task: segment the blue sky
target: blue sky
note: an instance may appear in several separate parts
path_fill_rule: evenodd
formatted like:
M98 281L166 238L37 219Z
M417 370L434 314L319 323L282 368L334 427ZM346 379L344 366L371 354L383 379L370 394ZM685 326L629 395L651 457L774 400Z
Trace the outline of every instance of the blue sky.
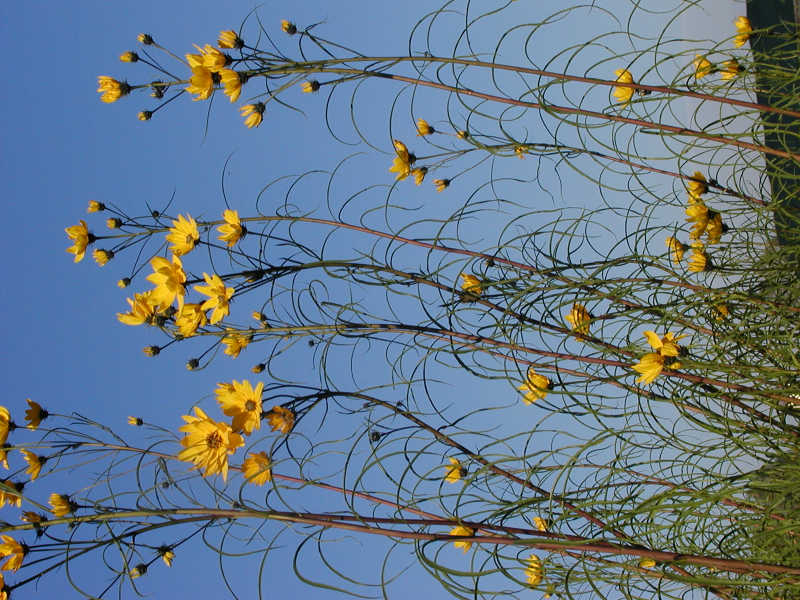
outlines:
M27 396L56 413L80 412L120 428L131 413L168 427L175 426L191 404L209 395L217 381L245 376L251 357L234 364L221 356L213 369L187 374L183 350L153 359L144 356L141 347L158 341L150 331L122 326L115 317L132 291L115 287L126 261L99 269L90 259L73 266L63 229L82 218L101 231L103 219L84 214L89 199L116 204L133 213L165 204L174 193L173 211L214 218L222 211L220 185L223 162L229 158L230 205L245 214L262 186L276 176L314 169L331 169L348 150L331 142L318 115L323 97L292 97L309 115L270 109L258 131L247 131L225 99L216 98L208 133L202 133L207 105L181 98L146 124L138 121L135 113L148 107L142 94L107 106L98 101L96 77L101 74L136 80L150 75L146 66L122 64L116 59L121 52L137 49L136 34L145 31L179 54L192 50L192 44L213 43L220 29L235 28L254 7L253 2L142 1L126 3L98 1L62 2L32 1L0 5L1 44L9 90L0 100L5 117L0 171L5 182L6 234L1 239L4 284L0 297L8 347L3 365L5 403L19 422ZM325 21L322 36L351 41L362 53L406 54L408 32L424 10L437 8L440 3L338 2L295 2L285 9L272 2L258 8L262 22L279 36L279 23L284 17L300 24ZM157 595L168 589L171 598L220 597L226 593L211 555L199 547L197 557L179 556L172 570L158 569L144 589ZM708 3L707 26L692 24L713 40L726 36L741 4ZM295 581L287 558L284 564L268 566L280 594L330 598L330 593L301 586ZM441 208L446 196L407 187L401 200L409 206ZM501 393L514 400L507 385L470 387L474 402ZM395 136L413 140L412 118L405 112L392 121ZM418 593L439 593L434 582L414 571L407 584ZM385 105L371 105L369 95L362 104L366 122L380 124L385 115ZM63 584L63 572L39 584L38 593L51 592ZM388 151L390 138L385 128L372 127L373 139ZM525 1L508 13L509 25L527 17ZM571 199L592 197L592 187L577 184ZM91 568L80 574L87 589L96 593ZM431 104L431 119L441 124L446 118L440 106ZM388 166L392 157L374 154L368 160ZM41 501L53 490L27 489ZM494 240L493 223L480 223L487 231L485 240ZM593 33L589 21L585 31L575 31L576 41ZM37 591L27 587L14 598L35 597ZM316 207L323 203L321 196L303 198ZM351 178L341 189L359 189ZM436 97L421 94L418 106L431 99Z

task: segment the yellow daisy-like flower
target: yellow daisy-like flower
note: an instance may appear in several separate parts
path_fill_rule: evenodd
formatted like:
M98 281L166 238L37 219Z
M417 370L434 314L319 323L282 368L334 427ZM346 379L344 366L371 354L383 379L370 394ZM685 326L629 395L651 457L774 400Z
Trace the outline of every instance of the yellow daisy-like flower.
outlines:
M649 569L655 566L656 565L656 561L652 559L648 558L642 558L638 563L639 568Z
M162 560L167 567L171 567L174 559L175 555L174 551L168 547L159 548L159 553Z
M729 80L733 79L739 75L744 69L736 59L732 59L723 62L720 71L721 78L724 80Z
M38 456L30 451L23 449L21 452L27 464L26 473L30 476L31 480L37 479L40 473L42 467L45 461L45 457Z
M211 95L214 89L215 82L212 71L201 64L195 64L192 68L192 73L189 85L185 88L187 92L195 95L193 101L203 100L207 100ZM191 56L197 55L187 55L187 59Z
M125 62L130 63L136 62L139 60L139 56L135 52L129 51L125 51L127 52L122 53L119 58L121 62Z
M269 456L264 452L249 454L242 464L242 472L247 482L255 485L262 486L267 482L271 480L272 475L271 470L271 461Z
M226 222L218 227L220 240L227 243L228 247L232 247L245 235L246 231L242 225L237 210L226 209L223 214L223 218Z
M715 320L720 321L730 317L730 310L727 304L723 303L718 303L720 304L715 305L712 310L714 315Z
M239 49L244 46L244 42L234 30L224 30L220 32L218 40L218 47L225 49Z
M400 181L408 177L412 172L411 165L415 162L416 158L413 154L409 152L405 144L398 140L393 140L393 143L396 154L389 172L397 172L396 181Z
M143 425L143 421L144 420L139 417L132 416L128 416L127 419L127 423L132 426L141 426Z
M547 530L547 523L543 518L536 516L533 520L534 524L538 531L542 532L546 532Z
M461 272L460 276L462 279L461 288L464 292L478 296L482 295L483 289L481 281L473 275Z
M17 571L20 567L28 550L27 546L16 541L11 537L6 535L1 535L2 542L0 545L0 558L8 556L10 557L3 565L0 570L5 571Z
M2 481L3 485L9 489L0 489L0 508L6 505L20 507L22 502L22 496L19 494L24 484L19 484L7 479Z
M724 223L723 223L721 214L713 211L709 211L710 217L706 226L705 232L707 236L707 243L710 245L720 243L722 235L727 229Z
M614 86L612 94L616 99L618 103L629 104L634 93L634 88ZM633 83L634 81L631 73L626 69L615 69L616 82L621 83Z
M48 412L37 403L29 399L26 399L28 406L25 412L25 419L28 423L27 427L33 430L37 429L41 422L49 416Z
M279 431L283 434L288 434L293 428L295 420L295 415L291 410L281 406L275 406L267 413L266 417L270 426L273 431Z
M169 249L174 255L181 256L191 252L199 241L200 237L196 221L188 213L185 217L179 214L176 220L172 220L172 226L165 238L171 245Z
M133 301L129 298L126 299L132 309L127 313L117 313L118 320L124 324L133 326L145 324L146 323L151 325L155 323L157 317L160 312L160 305L153 298L152 290L139 294L135 294Z
M281 30L289 35L294 35L297 31L296 25L287 20L281 20Z
M692 229L689 235L690 240L698 240L705 232L711 218L712 214L702 200L698 199L685 210L687 223L692 223Z
M129 572L129 576L133 579L137 578L147 573L147 564L141 563L133 567Z
M637 383L641 383L645 385L651 384L661 373L664 367L664 357L657 353L647 353L631 368L641 374L636 380Z
M76 505L72 502L69 496L64 494L52 493L49 497L48 501L51 507L51 512L57 517L63 517L73 512L77 509Z
M88 203L87 212L92 213L99 212L105 210L105 205L102 203L95 200L90 200Z
M173 255L171 263L165 258L158 256L152 258L150 262L154 272L147 276L147 280L154 284L155 288L151 292L151 300L163 307L170 306L177 298L178 310L182 309L184 303L186 275L182 267L182 262L178 255Z
M685 334L677 336L668 331L663 337L659 337L654 331L645 331L644 335L651 348L663 356L675 357L679 355L680 351L680 346L676 343L687 336Z
M411 173L414 177L415 184L419 186L423 182L424 178L428 171L427 167L414 168L416 169L411 170Z
M228 466L228 455L233 454L237 448L244 445L243 437L235 432L225 423L215 421L207 416L199 407L194 407L195 416L185 415L181 418L187 423L178 430L187 434L182 438L181 443L184 448L178 455L179 460L194 463L193 469L201 469L203 477L219 473L222 474L223 480L227 480Z
M692 253L689 259L689 263L688 270L691 272L701 272L708 269L710 261L708 256L704 250L704 244L698 241L692 244Z
M677 238L670 236L665 239L665 244L669 251L672 262L676 264L680 263L688 246L682 243Z
M196 303L185 303L175 319L175 323L178 333L185 338L193 336L199 328L205 326L207 322L207 318L205 313L200 304Z
M435 133L435 129L424 119L420 118L417 122L417 136L423 136L430 135Z
M99 266L105 266L114 256L114 252L109 250L101 249L95 249L92 253L92 257Z
M585 307L585 306L579 303L574 303L570 312L564 316L572 330L585 335L589 335L589 328L591 321L591 316Z
M245 125L249 128L254 128L259 126L263 120L263 113L265 109L265 105L259 101L258 103L245 105L240 108L240 112L243 117L245 117Z
M233 418L232 425L233 430L249 435L255 430L260 429L261 422L263 383L258 383L254 388L249 381L245 380L239 382L234 380L230 383L219 383L215 393L219 404L224 414Z
M145 45L152 45L155 43L151 35L150 35L146 33L141 33L137 35L137 41Z
M456 483L461 480L463 468L462 465L458 459L453 457L449 458L450 465L445 467L445 473L444 480L448 483Z
M537 586L543 580L544 571L542 563L536 554L531 554L527 561L528 565L525 571L525 573L528 585L533 586Z
M150 111L140 111L137 115L138 120L143 121L149 121L152 117L154 112Z
M224 336L221 341L225 348L224 353L234 358L237 358L242 350L248 346L252 339L252 335L245 335L238 332L233 332Z
M733 22L738 32L734 39L734 44L737 48L743 46L749 39L752 32L751 24L748 18L744 16L740 16Z
M441 192L445 190L450 185L451 181L450 179L435 179L433 182L436 188L436 192Z
M689 202L692 203L700 200L702 195L708 193L708 184L706 179L702 172L696 171L692 176L692 178L687 180L687 187L689 195Z
M231 103L235 102L239 98L243 84L243 80L239 73L231 69L222 69L220 72L221 80L224 90L224 94L228 96Z
M0 405L0 446L4 445L7 441L9 432L12 428L12 424L9 411L6 407Z
M20 517L21 521L34 524L39 524L48 519L42 514L31 511L24 511Z
M199 51L200 54L187 54L186 57L188 63L193 69L198 66L202 66L214 73L218 73L232 62L231 57L209 44L205 44L203 48L201 48L195 44L195 48Z
M533 367L529 367L526 380L518 389L525 392L523 399L526 405L530 405L539 399L544 399L552 385L550 379L545 376L536 373Z
M320 83L315 80L310 80L302 83L301 85L301 89L303 93L312 93L317 92L320 88Z
M101 94L101 101L105 103L113 103L123 96L129 94L131 87L125 82L121 82L111 77L105 76L98 76L98 87L97 92Z
M116 218L108 218L106 221L106 226L110 229L117 229L121 227L122 226L122 222L120 219Z
M229 315L230 309L230 300L234 294L234 288L226 287L224 283L218 275L214 274L210 276L206 273L202 274L207 285L195 285L193 289L209 298L201 304L202 311L213 309L209 322L213 325L221 321L224 317Z
M94 241L94 235L88 231L88 227L85 221L80 220L78 225L67 227L65 231L69 239L73 240L73 245L65 250L75 255L74 262L76 263L83 260L88 245Z
M712 72L714 68L713 64L707 59L703 56L697 53L693 63L695 70L695 79L699 80Z
M463 526L458 526L449 531L450 536L474 536L475 531L470 528ZM453 542L456 548L461 548L465 554L472 546L472 541L466 540L460 540Z

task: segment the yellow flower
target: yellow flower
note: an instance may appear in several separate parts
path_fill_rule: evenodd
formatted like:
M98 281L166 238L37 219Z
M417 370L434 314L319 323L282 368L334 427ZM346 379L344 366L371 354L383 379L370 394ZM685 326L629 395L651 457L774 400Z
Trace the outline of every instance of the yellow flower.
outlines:
M23 522L38 524L48 519L44 515L31 511L24 511L20 517Z
M435 179L433 183L436 187L436 192L442 192L450 185L451 181L450 179Z
M465 140L469 137L469 133L465 130L461 130L457 131L456 136L460 139Z
M3 542L0 546L0 557L11 556L0 569L0 570L7 571L11 570L16 571L20 568L24 558L28 551L28 546L17 542L11 537L3 534L0 538Z
M28 423L28 428L33 430L37 429L41 422L49 416L48 412L42 408L39 404L29 399L26 399L28 406L25 412L25 419Z
M726 303L719 303L713 307L713 311L715 320L720 321L725 319L730 316L730 310Z
M234 30L224 30L220 32L218 40L218 47L225 49L239 49L244 46L244 42Z
M120 289L124 289L128 287L129 286L131 282L130 278L125 277L117 281L117 285Z
M397 172L396 181L404 180L412 173L411 166L417 158L409 152L405 144L398 140L393 140L393 143L396 153L393 163L389 170L391 172Z
M703 56L699 54L696 54L696 58L694 59L693 64L695 68L695 79L699 80L712 72L714 68L711 62Z
M19 492L20 492L24 484L20 483L16 483L9 480L3 480L2 483L9 489L0 489L0 507L4 507L6 503L10 506L15 506L20 507L22 502L22 498Z
M201 48L195 44L195 48L201 53L199 55L191 54L186 55L187 62L193 69L197 66L201 65L213 73L217 73L231 63L231 57L209 44L205 44L203 48Z
M528 565L525 571L528 585L533 586L537 586L542 580L544 572L543 569L543 565L537 555L531 554L527 561Z
M110 229L118 229L122 224L121 220L117 218L108 218L106 221L106 226Z
M151 300L163 307L169 307L177 298L178 310L182 309L184 303L186 275L182 267L182 262L179 256L174 254L171 262L160 256L153 257L150 262L154 272L147 276L147 280L154 284L155 288L151 292Z
M120 61L130 63L139 61L139 56L134 52L128 51L123 53L119 56Z
M245 105L240 108L241 115L245 118L245 125L249 128L254 128L259 126L263 120L263 113L265 109L265 105L259 101L258 103Z
M279 431L283 434L288 434L294 426L295 416L291 410L281 406L275 406L267 413L266 417L270 426L273 431Z
M137 41L145 45L153 45L154 41L151 35L146 33L141 33L137 35Z
M101 101L105 103L113 103L123 96L129 94L131 87L125 82L121 82L113 78L106 76L98 76L98 84L99 86L97 90L101 95Z
M546 532L547 530L547 525L546 521L542 518L538 516L533 519L534 524L538 531L542 532Z
M526 151L526 147L521 145L518 145L514 147L514 151L518 158L523 159Z
M709 219L705 231L707 238L707 243L710 245L719 243L722 235L727 229L726 225L722 222L722 218L721 214L713 211L709 211L710 218Z
M667 332L664 337L659 337L654 331L645 331L644 335L652 349L662 356L667 356L674 357L679 355L680 351L680 347L676 342L686 337L685 333L676 337L672 332Z
M144 324L154 324L160 311L160 305L153 299L152 290L139 294L135 294L133 301L129 298L126 299L132 309L127 313L117 313L118 320L124 324L134 326Z
M636 380L637 383L642 383L649 386L660 374L664 367L664 359L659 353L647 353L641 358L639 362L631 368L641 374Z
M589 328L591 321L591 316L585 307L585 306L579 303L574 303L569 313L565 315L565 319L569 324L572 330L585 335L589 335Z
M171 567L175 556L174 552L168 547L159 547L159 553L163 562L167 567Z
M289 35L294 35L297 31L296 25L287 20L281 20L281 30Z
M7 456L8 452L8 448L3 446L4 447L0 447L0 463L7 471L9 468L8 460Z
M77 510L77 506L73 503L68 495L53 493L50 496L48 501L51 506L51 512L57 517L63 517Z
M186 88L186 91L196 96L192 100L205 100L209 98L213 91L215 82L212 71L200 64L196 64L196 66L192 66L192 73L189 84ZM186 55L188 57L193 55Z
M450 456L449 461L452 464L449 466L445 466L445 474L444 478L447 483L457 483L461 479L463 467L458 459Z
M417 136L424 136L429 135L435 133L435 129L425 120L421 118L417 122Z
M201 306L202 311L213 309L209 322L213 325L222 320L225 316L229 315L230 307L230 300L234 294L234 288L226 287L224 283L218 275L214 274L210 276L205 273L202 274L207 285L195 285L194 289L201 294L208 296L208 300L204 301Z
M450 536L474 536L475 531L467 527L462 526L458 526L449 531ZM473 541L465 540L454 541L454 546L457 548L461 548L465 554L471 547Z
M268 481L270 481L272 476L271 469L271 461L268 455L264 452L248 454L242 465L242 472L247 482L255 485L262 486Z
M317 92L320 88L320 83L315 80L310 80L302 83L301 88L303 93L310 93Z
M105 210L105 205L102 203L95 200L90 200L88 204L87 212L90 213L99 212Z
M45 457L41 457L27 450L23 449L21 452L28 466L26 469L26 473L30 476L31 480L37 479L40 473L42 467L45 461Z
M143 420L139 417L132 416L128 416L127 419L127 423L132 426L142 426L143 424Z
M462 279L461 289L465 292L479 297L483 291L483 287L481 281L473 275L461 272L460 276Z
M235 102L239 98L243 84L243 80L239 73L231 69L222 69L220 73L225 95L229 97L231 103Z
M259 363L251 367L251 372L255 374L257 374L261 373L265 370L266 366L267 365L263 363Z
M248 346L252 339L252 335L245 335L238 332L233 332L224 336L221 341L225 348L224 353L234 358L237 358L242 350Z
M689 238L692 240L698 240L705 231L709 223L711 216L710 211L699 197L695 202L688 207L685 212L687 216L686 223L693 223Z
M518 389L525 392L523 400L526 405L530 405L539 399L544 399L552 386L552 382L545 376L536 373L533 367L529 367L526 380Z
M94 235L88 231L88 227L85 221L80 220L78 225L67 227L65 231L68 237L73 241L73 245L65 250L75 255L74 262L76 263L83 260L88 245L94 241Z
M700 197L708 192L708 184L706 179L702 172L697 171L693 174L692 178L687 180L687 185L689 196L689 202L692 203L700 200Z
M200 237L196 221L188 213L185 217L179 214L177 220L172 220L172 226L166 236L166 240L171 244L169 250L177 256L181 256L192 251L198 242Z
M144 354L149 357L154 357L160 354L161 347L153 345L142 348Z
M185 338L193 336L199 328L206 325L207 321L207 317L200 304L196 303L185 303L175 319L175 323L178 333Z
M665 239L665 244L669 250L671 259L673 263L680 263L688 246L682 243L677 238L670 236Z
M230 247L234 245L244 236L246 232L242 226L237 210L226 209L223 214L223 219L225 220L225 224L219 226L218 230L220 234L219 239L224 242Z
M641 568L648 569L653 567L656 565L656 561L652 559L648 558L644 558L639 561L638 566Z
M704 244L701 242L696 242L692 244L692 254L689 260L689 265L688 270L691 272L701 272L707 270L709 266L709 259L704 250Z
M10 414L7 408L3 406L0 406L0 446L4 445L7 441L10 430L14 428L11 421Z
M147 565L143 563L140 563L130 570L129 574L132 580L146 574L147 570Z
M199 407L194 407L195 416L185 415L181 418L187 423L178 430L188 434L182 438L181 443L184 448L178 455L179 460L194 463L193 469L203 469L203 477L222 473L223 480L227 480L228 466L228 455L234 453L237 448L244 445L244 439L225 423L215 421L207 416Z
M415 184L419 186L423 182L424 178L428 171L427 167L419 167L421 168L416 168L411 171L411 173L414 177Z
M721 78L724 80L730 80L738 76L744 69L736 59L732 59L723 62L721 70Z
M140 111L137 115L138 120L143 121L148 121L152 118L153 112L149 111Z
M110 250L100 249L95 249L92 253L92 257L99 266L105 266L114 256L114 252Z
M613 91L613 95L619 103L629 104L634 93L634 88L614 86ZM631 73L626 69L615 69L616 82L623 83L634 83L633 78Z
M740 16L733 22L738 32L734 39L734 44L737 48L743 46L749 39L752 32L752 28L749 19L744 16Z

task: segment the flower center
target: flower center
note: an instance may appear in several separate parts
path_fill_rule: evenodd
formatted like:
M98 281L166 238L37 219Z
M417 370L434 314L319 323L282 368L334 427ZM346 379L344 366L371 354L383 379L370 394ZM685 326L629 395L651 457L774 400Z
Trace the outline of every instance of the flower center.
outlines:
M247 400L245 404L245 408L246 410L251 412L255 410L256 408L256 403L252 400Z
M214 431L206 437L206 444L208 448L213 449L217 449L223 446L223 439L221 435L218 431Z

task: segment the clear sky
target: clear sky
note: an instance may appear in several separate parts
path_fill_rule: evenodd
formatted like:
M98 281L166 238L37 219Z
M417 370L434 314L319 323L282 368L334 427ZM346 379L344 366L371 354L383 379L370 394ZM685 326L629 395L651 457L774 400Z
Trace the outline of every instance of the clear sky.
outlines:
M2 97L3 141L0 151L0 173L5 184L6 230L1 239L3 282L0 298L6 343L3 365L4 401L19 422L28 396L55 413L80 412L124 430L126 416L133 414L168 427L194 402L208 396L217 381L243 376L252 361L234 365L221 356L213 369L187 374L183 350L156 359L144 357L141 347L162 341L151 331L120 325L114 314L126 309L125 298L132 290L119 291L114 282L124 275L114 263L100 270L90 259L73 266L63 228L85 218L88 199L115 203L134 213L164 205L175 194L173 210L215 219L222 209L220 182L223 162L230 156L231 206L247 213L259 189L275 176L318 168L330 170L349 149L332 143L319 117L321 97L294 97L309 117L286 111L268 112L260 129L248 132L226 100L216 99L207 135L202 134L207 105L182 98L146 124L138 121L135 113L146 108L143 94L108 106L98 102L96 76L107 75L136 80L150 75L149 70L117 61L119 53L137 48L136 35L145 31L179 54L192 50L192 44L213 43L221 29L236 28L255 5L250 1L144 0L133 2L28 0L0 4L0 40L7 91ZM407 3L317 0L291 3L270 2L257 8L263 23L278 33L281 18L304 24L325 20L323 36L353 43L361 52L388 55L408 52L408 33L422 12L439 7L439 2L416 0ZM171 570L159 569L142 589L157 598L218 598L227 594L211 554L199 547L197 556L179 556ZM730 34L732 19L744 9L738 2L707 2L705 17L686 21L686 35L719 40ZM267 592L276 596L331 597L330 593L298 585L287 562L268 566L275 588ZM14 596L18 598L49 597L62 588L64 600L79 596L65 586L62 572ZM431 579L414 570L400 589L435 596L442 593ZM474 402L499 393L513 398L507 385L469 388ZM413 205L447 201L433 192L413 189L404 200ZM86 590L95 591L104 579L94 583L95 571L87 569L79 574ZM410 118L397 119L397 137L414 138ZM508 17L509 26L528 14L527 2L521 0ZM388 151L389 134L385 129L372 136ZM385 106L370 107L367 100L364 110L369 117L385 113ZM575 42L595 32L587 20L584 30L575 32ZM53 490L31 487L27 491L43 500ZM16 510L5 506L3 518L14 522ZM103 219L96 218L89 225L101 231ZM570 199L574 204L591 193L578 193ZM438 106L431 119L446 119ZM389 166L390 155L374 159Z

